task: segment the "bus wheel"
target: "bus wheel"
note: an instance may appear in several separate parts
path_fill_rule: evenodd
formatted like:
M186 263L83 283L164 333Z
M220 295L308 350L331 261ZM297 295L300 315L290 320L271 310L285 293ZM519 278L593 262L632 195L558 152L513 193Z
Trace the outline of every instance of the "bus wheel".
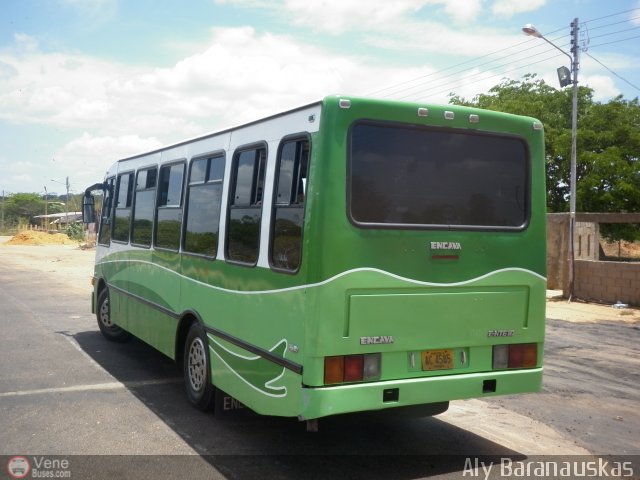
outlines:
M119 327L111 321L110 317L109 296L108 289L104 288L98 296L98 299L96 315L99 328L104 337L111 341L120 343L128 341L131 337L131 334Z
M211 381L210 364L210 360L207 336L202 326L198 323L194 323L190 328L185 343L183 364L184 372L185 389L189 400L195 407L202 411L210 410L213 405L215 397L215 388Z

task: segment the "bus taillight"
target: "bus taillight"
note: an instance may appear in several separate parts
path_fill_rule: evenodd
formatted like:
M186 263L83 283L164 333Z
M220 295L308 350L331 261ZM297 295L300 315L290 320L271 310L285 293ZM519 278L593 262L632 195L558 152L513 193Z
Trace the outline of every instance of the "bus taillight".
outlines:
M326 385L333 384L378 380L380 377L381 353L374 353L372 354L365 354L325 357L324 368L324 382Z
M537 344L532 343L528 344L493 345L493 369L532 368L536 366L538 357Z

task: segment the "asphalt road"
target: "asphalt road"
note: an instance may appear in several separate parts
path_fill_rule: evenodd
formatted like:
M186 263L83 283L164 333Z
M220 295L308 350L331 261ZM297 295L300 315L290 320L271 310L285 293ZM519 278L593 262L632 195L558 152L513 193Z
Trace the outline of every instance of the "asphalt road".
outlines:
M257 416L247 411L221 415L203 414L191 408L184 396L180 370L166 357L137 340L123 345L104 341L90 312L88 275L84 278L65 271L64 256L27 268L15 259L18 251L5 247L0 249L0 463L15 455L70 460L72 478L369 478L461 478L467 458L523 460L537 453L639 454L638 326L617 324L576 325L551 320L547 346L545 389L542 394L500 398L487 401L454 402L448 414L424 419L392 419L355 415L326 419L317 434L309 434L296 420Z
M516 397L496 397L487 401L501 405L542 422L568 434L577 444L596 454L640 455L640 324L605 321L596 323L574 323L547 318L543 388L541 393Z

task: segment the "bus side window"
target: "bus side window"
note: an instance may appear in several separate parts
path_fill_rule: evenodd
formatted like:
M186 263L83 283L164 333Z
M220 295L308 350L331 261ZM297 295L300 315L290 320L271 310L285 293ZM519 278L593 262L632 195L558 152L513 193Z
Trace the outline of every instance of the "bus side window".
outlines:
M116 199L113 233L113 240L123 242L128 242L129 238L133 187L133 173L126 173L118 176L117 184Z
M135 192L131 240L132 244L148 247L151 246L156 189L157 168L152 168L138 171Z
M274 212L272 218L270 260L271 268L296 272L298 270L301 260L302 235L309 154L309 141L304 139L284 141L280 148L278 158L276 194L274 200Z
M226 258L233 262L250 265L255 265L258 261L260 238L260 227L262 212L262 201L267 153L266 148L260 147L235 152L232 170L232 186L228 209L228 221L226 251Z
M113 203L114 183L114 178L110 178L106 182L107 187L104 191L103 202L100 218L100 225L99 230L98 243L106 246L110 245L111 235L111 220Z
M179 163L163 166L160 170L158 194L158 202L156 228L155 243L157 247L178 251L180 244L180 240L182 209L182 192L184 172L184 163Z
M224 156L220 155L212 157L195 159L191 164L187 201L184 240L183 248L185 252L215 257L217 253L219 225L222 201L222 193L225 162Z

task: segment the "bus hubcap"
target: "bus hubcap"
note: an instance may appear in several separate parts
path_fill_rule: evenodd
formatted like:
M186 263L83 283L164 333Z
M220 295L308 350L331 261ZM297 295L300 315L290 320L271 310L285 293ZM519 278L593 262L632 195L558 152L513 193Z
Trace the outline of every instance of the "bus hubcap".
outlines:
M109 301L107 297L102 303L100 307L100 319L103 324L107 327L111 327L114 325L113 324L110 319L109 312Z
M199 391L203 388L206 376L206 353L204 344L200 338L195 338L190 346L188 360L188 369L189 379L191 386L194 391Z

